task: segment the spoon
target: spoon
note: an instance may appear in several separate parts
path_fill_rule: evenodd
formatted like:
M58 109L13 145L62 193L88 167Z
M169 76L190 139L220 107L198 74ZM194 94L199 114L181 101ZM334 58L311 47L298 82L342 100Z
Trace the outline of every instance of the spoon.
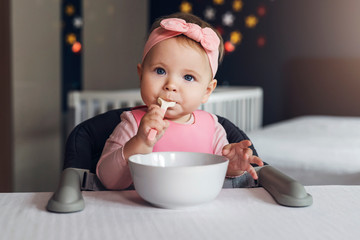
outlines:
M176 102L168 102L159 97L157 100L158 104L160 104L161 108L163 111L164 115L165 115L167 108L172 107L174 107L176 104ZM152 128L149 132L148 137L149 140L154 140L157 133L157 130L153 129Z

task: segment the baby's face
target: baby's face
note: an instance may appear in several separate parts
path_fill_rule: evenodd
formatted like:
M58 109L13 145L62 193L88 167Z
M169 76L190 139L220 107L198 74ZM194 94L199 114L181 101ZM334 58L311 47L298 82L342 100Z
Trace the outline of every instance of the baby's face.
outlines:
M206 102L209 96L216 86L216 80L212 80L212 75L210 65L207 56L205 52L175 38L171 38L160 42L153 47L148 53L142 65L138 64L138 71L140 78L142 99L146 105L157 104L157 98L160 97L167 101L177 102L175 106L168 109L165 117L171 120L179 122L186 122L189 118L190 114L197 109L201 104Z

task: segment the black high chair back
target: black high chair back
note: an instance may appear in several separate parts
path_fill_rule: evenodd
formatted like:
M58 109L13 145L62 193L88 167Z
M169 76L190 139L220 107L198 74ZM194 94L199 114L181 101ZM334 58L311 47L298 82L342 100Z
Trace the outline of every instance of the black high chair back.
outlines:
M62 174L58 188L49 201L47 207L48 211L64 213L80 211L85 208L85 204L81 192L83 190L106 190L96 176L96 166L101 154L106 141L116 127L121 122L120 116L122 112L130 110L130 108L123 108L109 111L89 119L76 126L72 131L67 140L65 150L65 156ZM279 204L287 206L307 206L312 204L312 197L307 193L302 185L291 178L283 174L276 169L268 165L264 162L264 167L256 167L259 178L258 185L265 188L274 198ZM219 123L223 126L226 132L229 143L239 142L243 140L250 140L247 135L230 121L224 117L218 116ZM252 144L253 155L259 156Z

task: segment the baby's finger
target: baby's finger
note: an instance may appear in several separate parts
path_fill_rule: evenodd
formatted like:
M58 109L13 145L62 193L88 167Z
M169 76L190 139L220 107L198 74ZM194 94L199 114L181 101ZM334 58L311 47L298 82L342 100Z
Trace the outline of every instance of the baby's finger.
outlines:
M253 164L255 164L259 166L263 166L264 164L262 160L258 157L253 155L253 156L250 157L249 162Z
M251 146L252 144L250 140L244 140L237 143L238 148L239 147L242 148L247 148Z
M228 144L224 146L223 149L224 150L228 150L229 152L232 147L232 144Z
M224 146L222 150L222 152L223 156L227 156L226 157L231 159L232 158L234 157L235 153L236 152L232 150L232 146L233 148L232 144L227 144L229 145Z
M246 148L245 150L244 148L244 153L248 155L248 156L252 156L253 154L253 150L250 148Z
M257 180L258 178L258 176L255 169L250 165L249 166L247 170L246 170L253 178L253 179Z
M148 112L153 110L156 109L160 109L160 106L159 106L155 104L151 104L148 108Z
M160 107L156 106L154 107L147 112L148 115L153 117L157 117L163 119L164 115L163 111Z
M242 149L243 152L242 157L243 155L243 159L248 160L249 160L250 157L253 156L253 152L252 149L248 148L246 149Z

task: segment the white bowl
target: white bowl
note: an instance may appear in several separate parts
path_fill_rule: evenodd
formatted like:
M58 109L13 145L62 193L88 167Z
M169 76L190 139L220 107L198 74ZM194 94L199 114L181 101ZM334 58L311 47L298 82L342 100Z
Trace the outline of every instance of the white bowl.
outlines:
M202 153L182 152L156 152L143 155L142 154L134 155L129 158L129 164L135 188L138 194L145 200L158 207L174 209L192 206L208 202L216 198L220 191L223 185L228 165L228 159L222 156Z

